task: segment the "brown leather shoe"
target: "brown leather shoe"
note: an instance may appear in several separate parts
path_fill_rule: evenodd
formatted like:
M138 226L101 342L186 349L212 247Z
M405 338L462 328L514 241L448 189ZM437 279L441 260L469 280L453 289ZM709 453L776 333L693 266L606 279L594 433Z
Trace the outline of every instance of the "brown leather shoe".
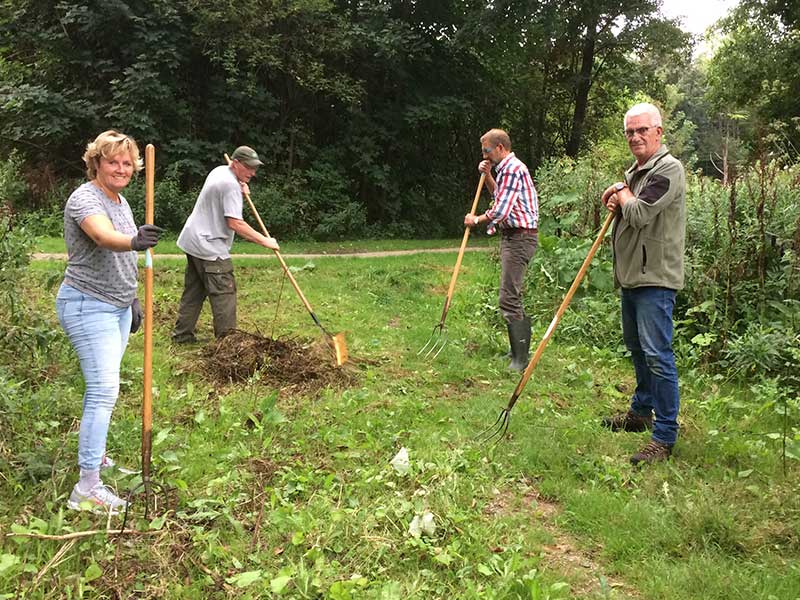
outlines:
M643 462L649 464L655 462L664 461L670 458L672 451L672 446L664 444L655 440L651 440L638 452L630 457L630 461L633 465L637 465Z
M602 425L614 431L641 432L652 430L652 416L641 416L629 410L628 412L616 415L612 417L605 417L602 421Z

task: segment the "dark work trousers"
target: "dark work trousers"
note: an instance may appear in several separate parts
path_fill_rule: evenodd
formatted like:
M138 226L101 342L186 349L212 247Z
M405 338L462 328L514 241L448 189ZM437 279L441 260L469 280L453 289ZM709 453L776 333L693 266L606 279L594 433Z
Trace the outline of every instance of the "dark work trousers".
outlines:
M536 230L528 229L500 229L500 249L501 269L499 295L499 306L503 317L507 323L523 319L525 315L522 300L524 285L524 280L528 265L534 255L538 245L538 234Z
M172 336L176 342L194 341L195 327L201 311L204 300L208 297L211 306L215 336L219 338L236 327L236 287L232 260L230 258L208 261L187 254L187 262L184 281L184 288L178 311L178 317Z

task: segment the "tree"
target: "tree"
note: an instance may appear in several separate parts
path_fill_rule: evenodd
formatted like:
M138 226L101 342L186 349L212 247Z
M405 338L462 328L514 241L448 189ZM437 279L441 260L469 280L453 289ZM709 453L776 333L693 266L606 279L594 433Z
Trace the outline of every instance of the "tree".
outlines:
M760 156L771 150L796 161L800 154L800 107L797 102L800 92L800 30L798 26L798 9L796 4L775 0L766 1L744 0L729 16L717 25L723 37L719 48L710 61L708 67L708 100L715 112L725 115L747 115L742 132L754 152Z

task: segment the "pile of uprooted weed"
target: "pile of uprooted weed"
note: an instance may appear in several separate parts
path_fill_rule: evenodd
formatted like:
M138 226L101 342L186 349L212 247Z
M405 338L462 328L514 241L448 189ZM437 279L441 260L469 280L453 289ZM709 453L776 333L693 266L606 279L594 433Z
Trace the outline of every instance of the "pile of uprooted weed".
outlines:
M355 367L349 363L337 368L333 351L323 342L302 341L294 338L274 339L239 330L235 330L202 349L200 355L202 372L210 380L224 384L254 381L252 377L258 372L258 383L297 393L315 393L326 387L341 389L354 385L357 381Z

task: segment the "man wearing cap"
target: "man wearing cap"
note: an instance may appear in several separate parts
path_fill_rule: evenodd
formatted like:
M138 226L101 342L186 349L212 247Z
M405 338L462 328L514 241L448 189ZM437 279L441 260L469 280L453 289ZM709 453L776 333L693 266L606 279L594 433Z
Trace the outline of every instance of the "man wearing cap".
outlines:
M236 287L230 251L235 234L270 249L278 250L279 246L275 238L263 236L243 220L243 193L249 193L248 183L262 163L254 149L241 145L233 153L230 165L219 165L209 173L191 214L176 243L187 255L184 286L172 339L177 343L196 343L195 328L204 301L207 296L211 304L215 337L220 338L236 327Z

